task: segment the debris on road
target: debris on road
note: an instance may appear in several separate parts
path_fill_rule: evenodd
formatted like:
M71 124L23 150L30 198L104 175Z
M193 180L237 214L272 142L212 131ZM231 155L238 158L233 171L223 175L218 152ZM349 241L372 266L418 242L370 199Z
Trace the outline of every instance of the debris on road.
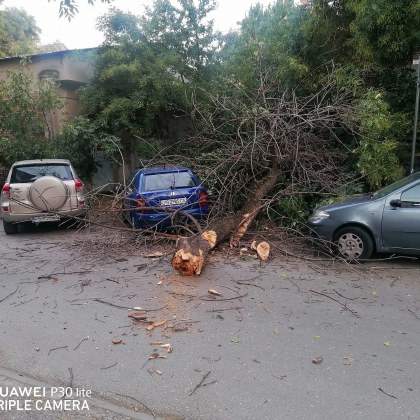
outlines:
M218 296L222 296L222 294L215 289L210 288L209 290L208 288L208 293L214 295Z
M315 364L321 364L323 361L323 357L319 356L320 357L317 357L313 359L312 358L312 363Z

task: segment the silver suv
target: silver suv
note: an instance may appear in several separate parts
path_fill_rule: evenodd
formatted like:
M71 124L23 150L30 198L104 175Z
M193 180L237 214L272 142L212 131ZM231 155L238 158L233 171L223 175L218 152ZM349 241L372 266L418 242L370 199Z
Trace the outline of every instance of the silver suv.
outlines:
M35 224L47 222L56 222L74 216L83 218L88 210L83 191L83 184L77 176L70 162L63 159L42 159L40 160L29 160L16 162L12 166L2 189L0 202L1 208L0 214L3 220L5 234L12 234L17 233L19 223L30 222Z

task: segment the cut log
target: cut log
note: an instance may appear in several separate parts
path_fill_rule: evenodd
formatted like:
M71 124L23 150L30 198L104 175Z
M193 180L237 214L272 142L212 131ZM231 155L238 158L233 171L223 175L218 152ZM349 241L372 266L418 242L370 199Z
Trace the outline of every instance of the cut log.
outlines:
M217 241L217 234L213 231L207 230L200 235L189 238L178 238L176 245L176 249L172 259L172 266L182 275L186 276L199 275L201 272L205 262L208 251L216 245Z
M270 245L266 242L262 242L257 245L256 250L259 257L262 261L266 261L269 257L270 251Z

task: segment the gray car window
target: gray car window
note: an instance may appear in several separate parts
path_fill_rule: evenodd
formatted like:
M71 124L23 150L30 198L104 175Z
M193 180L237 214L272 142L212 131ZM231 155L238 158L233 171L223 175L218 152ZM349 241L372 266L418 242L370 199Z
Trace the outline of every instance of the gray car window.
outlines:
M45 176L54 176L62 180L72 180L73 178L69 165L55 164L51 164L49 165L30 165L18 166L13 169L11 176L11 183L29 183L33 182L39 178Z
M390 185L374 193L373 196L375 198L381 198L406 185L420 178L420 173L414 173L409 176Z
M405 191L401 194L401 201L408 202L420 202L420 184L417 184L417 185Z

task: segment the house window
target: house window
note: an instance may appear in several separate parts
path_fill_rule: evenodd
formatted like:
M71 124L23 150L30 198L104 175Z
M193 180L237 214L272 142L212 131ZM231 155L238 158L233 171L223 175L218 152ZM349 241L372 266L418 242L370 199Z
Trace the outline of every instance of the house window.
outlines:
M59 71L51 69L46 69L48 70L44 70L39 73L38 77L40 81L47 79L59 80Z

